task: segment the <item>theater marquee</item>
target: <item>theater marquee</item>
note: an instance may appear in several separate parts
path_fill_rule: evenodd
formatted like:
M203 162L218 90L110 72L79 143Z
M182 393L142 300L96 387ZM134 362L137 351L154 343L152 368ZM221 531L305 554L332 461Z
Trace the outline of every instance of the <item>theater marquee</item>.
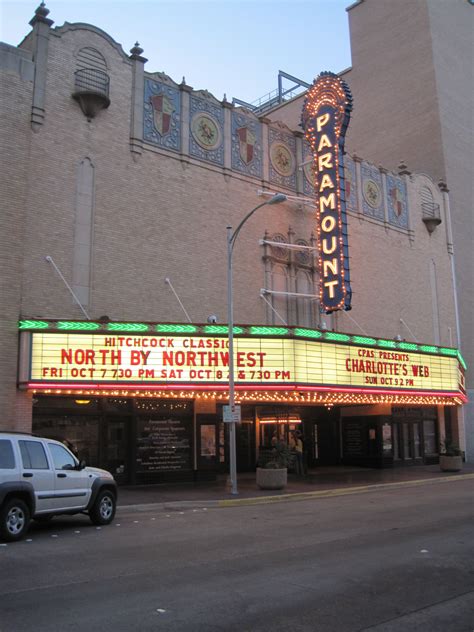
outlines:
M29 363L21 369L20 382L27 386L82 384L98 388L102 385L147 385L151 388L173 385L194 385L198 389L228 383L228 337L197 335L111 335L107 333L47 333L33 332L28 339ZM449 357L439 354L414 352L401 349L389 349L292 337L240 336L234 339L235 377L237 385L294 388L298 386L312 388L333 386L349 388L354 387L387 391L454 393L460 394L460 378L462 374L457 357Z

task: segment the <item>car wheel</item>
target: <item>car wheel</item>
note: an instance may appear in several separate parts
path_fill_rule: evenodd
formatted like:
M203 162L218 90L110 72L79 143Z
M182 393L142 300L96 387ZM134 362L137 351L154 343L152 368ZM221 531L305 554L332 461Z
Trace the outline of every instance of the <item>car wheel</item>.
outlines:
M26 503L22 500L13 498L5 503L0 512L0 534L1 538L7 541L15 541L21 539L26 533L28 529L30 520L30 512Z
M99 493L89 513L90 518L93 524L100 525L105 525L111 523L115 515L116 507L116 499L114 494L108 490L104 490Z

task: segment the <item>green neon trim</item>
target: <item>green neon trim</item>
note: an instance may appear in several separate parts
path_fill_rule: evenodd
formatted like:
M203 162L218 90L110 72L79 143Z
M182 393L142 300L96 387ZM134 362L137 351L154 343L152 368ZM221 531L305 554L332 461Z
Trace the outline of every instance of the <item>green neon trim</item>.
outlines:
M459 352L458 351L457 349L449 348L439 348L439 352L443 355L447 355L457 357Z
M289 331L288 329L279 327L262 327L254 326L249 328L250 335L288 335Z
M99 329L101 325L99 323L89 322L60 321L57 321L57 329L62 330L95 330Z
M328 340L343 342L347 342L351 340L351 336L348 335L335 332L326 332L324 335L325 339Z
M294 331L295 336L307 337L312 338L320 338L324 335L321 331L309 329L297 328Z
M467 367L466 362L465 362L463 357L459 351L458 350L457 355L458 359L461 364L466 371L467 369Z
M20 330L25 329L46 329L49 327L49 323L45 321L33 320L26 320L22 321L19 321L19 328Z
M438 348L437 346L427 345L419 345L419 350L428 353L438 353Z
M135 332L139 332L148 331L149 329L148 325L140 323L107 323L107 331L114 331Z
M209 325L203 327L203 332L209 334L228 334L229 330L227 325ZM241 334L245 332L244 328L238 326L234 326L233 330L234 334Z
M418 350L419 349L418 345L414 343L400 342L398 344L398 348L405 350L414 351Z
M356 344L367 345L372 346L370 345L374 345L377 343L376 339L369 337L356 336L352 336L352 341Z
M377 341L377 345L382 347L391 348L397 348L397 344L396 342L391 340L386 340L382 339Z
M198 331L197 327L193 325L173 325L161 324L156 326L156 331L163 333L194 333Z

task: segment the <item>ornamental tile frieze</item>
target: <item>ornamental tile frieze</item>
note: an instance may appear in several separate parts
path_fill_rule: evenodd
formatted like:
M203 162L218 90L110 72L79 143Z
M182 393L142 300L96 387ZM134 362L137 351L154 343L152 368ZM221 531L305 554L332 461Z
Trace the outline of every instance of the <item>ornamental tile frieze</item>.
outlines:
M356 212L358 211L357 190L357 184L356 167L354 161L350 155L346 154L344 156L345 187L345 197L346 209L349 211Z
M179 89L177 87L149 79L145 79L144 110L144 140L151 143L170 150L180 151L180 123L181 97Z
M314 185L313 162L313 158L310 146L307 140L303 140L303 172L304 176L303 181L303 192L305 196L312 197L314 196Z
M296 144L295 137L291 134L285 133L277 129L269 127L269 181L286 188L296 190Z
M224 110L217 101L215 103L209 99L202 99L191 95L190 102L190 119L189 126L190 130L189 145L189 151L190 155L196 158L208 161L221 166L224 166Z
M378 168L366 162L361 162L361 169L362 191L362 206L363 214L378 220L384 221L384 211L383 188L382 177Z
M388 217L389 223L400 228L408 229L408 211L406 185L402 178L395 176L391 174L387 174Z
M261 178L263 173L262 164L262 130L260 122L254 118L240 111L233 111L231 127L232 133L231 156L232 154L232 169L251 176Z

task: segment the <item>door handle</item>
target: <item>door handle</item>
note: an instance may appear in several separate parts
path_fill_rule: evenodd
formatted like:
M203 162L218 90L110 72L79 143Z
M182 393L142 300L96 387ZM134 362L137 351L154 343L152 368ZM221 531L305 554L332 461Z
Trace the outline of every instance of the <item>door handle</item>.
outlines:
M59 478L65 478L68 476L64 473L58 473L57 476Z
M27 478L29 477L33 477L33 473L31 473L25 472L27 473L23 473L23 477Z

